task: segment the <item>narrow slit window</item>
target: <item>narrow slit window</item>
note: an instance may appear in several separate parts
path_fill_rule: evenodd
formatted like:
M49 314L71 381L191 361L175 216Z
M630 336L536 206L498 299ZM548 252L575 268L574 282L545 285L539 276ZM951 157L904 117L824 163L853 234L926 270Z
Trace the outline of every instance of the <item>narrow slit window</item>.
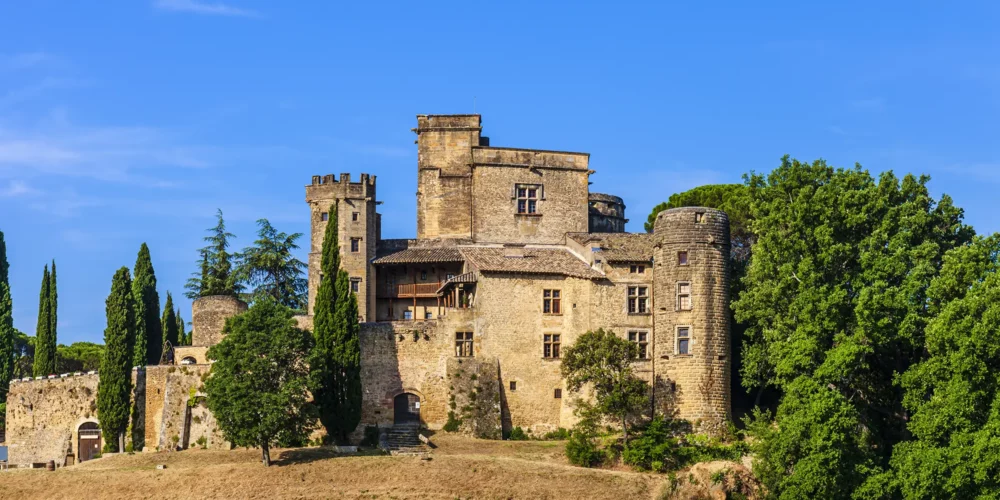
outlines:
M352 221L356 221L355 222L359 220L360 213L358 212L352 212Z
M516 381L510 381L509 387L512 392L517 390L517 386Z
M350 245L351 252L354 253L360 252L360 241L362 241L358 238L351 238Z
M554 399L561 399L562 397L562 390L558 388L556 389L554 389Z
M683 266L689 265L688 264L688 252L686 251L682 251L678 252L678 265Z
M324 221L324 222L329 220L329 216L328 212L322 212L321 215L321 220Z

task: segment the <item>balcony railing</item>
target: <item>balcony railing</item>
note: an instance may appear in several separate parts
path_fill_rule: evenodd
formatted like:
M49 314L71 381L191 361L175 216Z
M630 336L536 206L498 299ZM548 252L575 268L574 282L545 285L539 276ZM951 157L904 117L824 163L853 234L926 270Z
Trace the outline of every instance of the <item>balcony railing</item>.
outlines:
M424 283L388 284L381 287L380 292L380 297L395 298L432 298L437 297L437 290L441 287L442 283L438 282Z

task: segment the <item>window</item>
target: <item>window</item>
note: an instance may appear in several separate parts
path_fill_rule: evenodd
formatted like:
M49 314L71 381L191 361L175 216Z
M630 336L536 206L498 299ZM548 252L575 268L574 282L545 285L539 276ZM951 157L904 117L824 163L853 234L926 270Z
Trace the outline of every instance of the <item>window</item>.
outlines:
M691 284L688 282L677 282L677 310L686 311L692 309L691 292Z
M539 197L540 186L536 185L516 185L517 211L518 214L533 214L537 213L537 201Z
M560 334L544 334L544 349L543 353L545 358L556 359L560 357Z
M633 314L644 314L648 313L648 287L642 286L628 286L628 313Z
M452 273L447 273L446 276L446 280L451 280L456 276Z
M630 265L630 273L635 274L644 274L645 270L645 266L643 265Z
M681 251L677 253L678 257L678 265L683 266L689 265L688 264L688 252L686 251Z
M676 354L681 355L685 355L690 354L690 327L682 326L677 328L676 333Z
M403 319L406 320L412 320L413 318L413 312L409 310L407 310L403 312Z
M695 223L700 224L705 222L704 213L695 213Z
M557 388L558 389L554 389L554 399L561 399L562 395L562 393L561 389Z
M543 290L543 313L548 314L555 314L553 315L561 314L561 305L560 290Z
M351 278L351 291L357 294L360 290L360 286L361 278Z
M359 220L360 213L358 212L352 212L352 222L353 220L355 222Z
M321 220L324 221L328 221L329 217L329 216L328 212L322 212L321 215Z
M642 331L628 331L628 340L639 345L639 359L648 359L648 332Z
M433 315L432 311L425 311L425 319L433 319Z
M360 241L362 241L358 238L351 238L351 243L350 241L351 248L351 252L356 253L360 251Z
M460 357L473 357L473 332L456 332L455 337L455 356Z
M421 270L420 279L425 281L427 278L427 271L425 270Z
M517 384L516 386L516 381L510 381L509 387L511 392L516 391Z

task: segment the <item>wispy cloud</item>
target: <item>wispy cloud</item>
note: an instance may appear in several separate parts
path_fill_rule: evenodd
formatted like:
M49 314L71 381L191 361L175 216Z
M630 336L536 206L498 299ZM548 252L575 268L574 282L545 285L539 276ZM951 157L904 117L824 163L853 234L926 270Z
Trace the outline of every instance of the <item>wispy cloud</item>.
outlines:
M6 187L0 187L0 198L9 198L29 195L37 193L37 190L36 190L23 181L19 180L10 180Z
M229 16L240 17L261 17L260 13L254 10L244 9L220 3L208 3L195 0L155 0L153 4L155 8L162 10L178 12L186 12L207 15Z
M0 110L40 96L49 90L73 88L89 85L89 81L73 78L66 78L46 77L38 82L18 88L10 90L0 95Z

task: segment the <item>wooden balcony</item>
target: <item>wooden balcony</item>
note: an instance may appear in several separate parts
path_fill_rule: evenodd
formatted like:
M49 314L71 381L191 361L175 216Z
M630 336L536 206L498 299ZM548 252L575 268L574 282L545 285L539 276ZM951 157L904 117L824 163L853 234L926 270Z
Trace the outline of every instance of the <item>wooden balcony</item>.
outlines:
M388 298L437 298L437 290L441 288L442 283L438 282L424 282L422 283L412 283L389 285L382 286L379 290L379 297Z

